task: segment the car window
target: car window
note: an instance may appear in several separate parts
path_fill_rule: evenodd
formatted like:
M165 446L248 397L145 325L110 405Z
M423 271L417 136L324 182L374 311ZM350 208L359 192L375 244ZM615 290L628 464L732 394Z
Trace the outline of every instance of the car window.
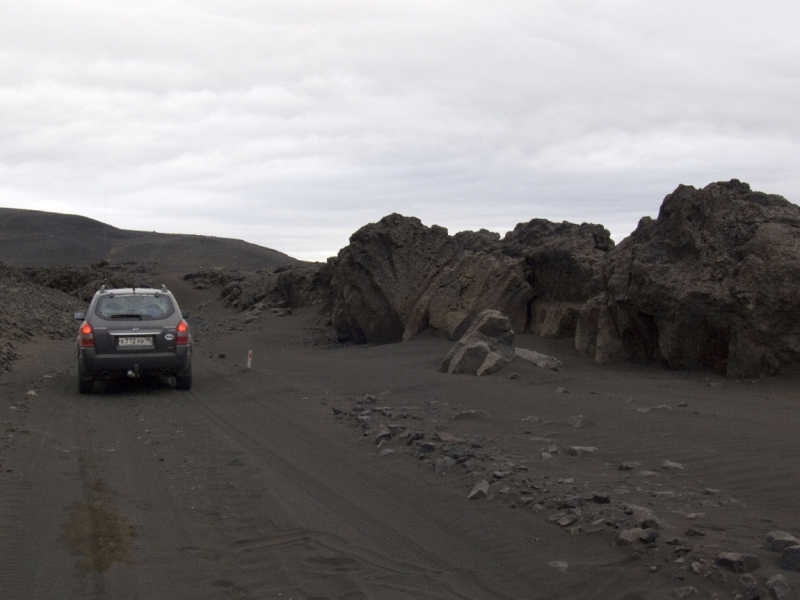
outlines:
M146 320L163 319L172 315L175 311L171 298L161 295L150 295L138 294L117 294L99 297L95 310L95 314L104 319L112 320L117 319L133 319Z

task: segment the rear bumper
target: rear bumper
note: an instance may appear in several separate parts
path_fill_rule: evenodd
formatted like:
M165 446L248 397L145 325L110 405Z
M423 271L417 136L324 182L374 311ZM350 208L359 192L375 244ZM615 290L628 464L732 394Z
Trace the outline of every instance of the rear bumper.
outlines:
M191 346L178 346L175 352L153 353L97 354L94 348L78 348L79 371L82 377L91 378L113 378L126 376L130 370L143 375L166 375L185 376L191 374Z

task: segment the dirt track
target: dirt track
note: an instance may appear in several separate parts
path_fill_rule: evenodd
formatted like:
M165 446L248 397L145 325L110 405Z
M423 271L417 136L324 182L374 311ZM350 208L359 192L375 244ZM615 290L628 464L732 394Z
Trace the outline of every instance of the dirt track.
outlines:
M570 354L568 345L519 336L518 342L565 359L559 374L524 364L483 379L438 374L436 366L451 344L432 338L391 346L328 349L314 345L316 316L311 311L282 318L267 315L245 326L211 301L215 291L195 292L170 279L179 299L198 321L194 390L180 393L161 383L126 382L88 397L78 395L71 343L41 339L23 349L26 355L0 383L0 598L94 599L313 598L672 598L678 589L692 585L700 598L731 597L740 576L712 566L717 551L746 551L761 556L760 583L778 572L776 555L762 549L766 533L777 528L800 534L796 379L785 378L739 385L704 373L676 374L654 369L602 368ZM439 475L404 442L390 439L392 453L379 459L374 432L367 436L348 411L368 393L410 429L449 433L478 446L472 474L460 464ZM647 506L670 525L657 545L616 546L622 502ZM576 531L547 522L562 498L591 491L608 493L610 505L585 505ZM491 499L465 500L474 483L506 468L509 493L495 485ZM514 486L524 477L538 484L530 493L541 510L534 513ZM555 438L562 451L551 462L540 458L543 443L533 438ZM582 430L568 426L569 416L586 415L596 424ZM572 457L563 452L569 446L598 447L596 454ZM485 410L485 418L453 420L456 413ZM624 460L640 463L631 473L617 470ZM685 553L664 542L683 537ZM689 526L702 531L703 538L685 538ZM247 349L254 350L253 369L245 369ZM783 572L796 589L800 589L797 573ZM664 460L680 463L682 469L662 469ZM688 568L693 560L703 567L697 575ZM566 561L566 573L547 564Z

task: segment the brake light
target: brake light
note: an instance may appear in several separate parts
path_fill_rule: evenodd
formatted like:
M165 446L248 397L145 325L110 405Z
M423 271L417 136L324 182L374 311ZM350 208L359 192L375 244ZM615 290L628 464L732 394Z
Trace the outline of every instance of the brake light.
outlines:
M189 327L186 321L182 320L177 326L176 337L176 345L189 345Z
M80 347L87 348L91 348L95 347L95 343L92 326L87 322L84 321L80 328L79 337L79 341Z

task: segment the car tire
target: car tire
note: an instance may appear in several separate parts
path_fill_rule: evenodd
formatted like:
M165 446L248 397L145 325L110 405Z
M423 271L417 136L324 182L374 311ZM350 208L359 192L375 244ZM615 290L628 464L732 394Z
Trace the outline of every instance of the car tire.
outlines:
M176 389L181 390L190 390L192 386L192 374L190 371L189 374L182 376L180 375L176 376Z
M78 381L79 385L79 394L92 394L94 391L94 379L80 379L80 377Z
M83 367L80 358L78 361L78 372L79 394L92 394L94 390L94 378Z

